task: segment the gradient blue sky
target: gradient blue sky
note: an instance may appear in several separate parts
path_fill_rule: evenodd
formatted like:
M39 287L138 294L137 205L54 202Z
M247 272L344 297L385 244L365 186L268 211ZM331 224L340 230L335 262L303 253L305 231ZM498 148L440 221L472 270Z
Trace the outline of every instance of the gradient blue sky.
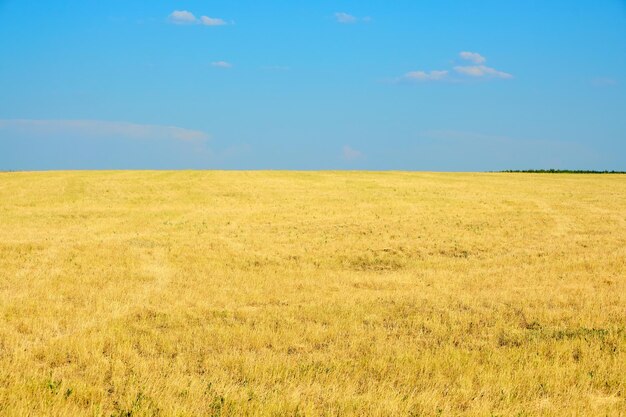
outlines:
M0 0L0 170L168 168L283 169L376 169L464 171L533 168L626 169L626 0L571 1L434 0L356 1L119 1L36 1Z

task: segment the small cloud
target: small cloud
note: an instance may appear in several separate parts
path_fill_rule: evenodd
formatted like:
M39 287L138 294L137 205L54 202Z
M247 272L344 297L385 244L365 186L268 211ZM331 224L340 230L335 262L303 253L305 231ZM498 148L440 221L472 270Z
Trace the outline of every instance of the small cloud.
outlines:
M597 77L591 80L591 82L593 86L600 87L607 87L614 86L618 85L618 81L616 79L608 77Z
M207 26L220 26L227 25L227 22L220 18L213 18L206 16L202 16L200 19L201 24Z
M368 23L372 22L372 18L368 16L360 18L344 12L337 12L333 14L335 19L338 23L345 24L354 24L359 22Z
M215 18L207 16L202 16L198 18L192 13L188 11L184 10L176 10L169 15L169 21L174 24L182 25L199 24L206 26L220 26L227 25L227 22L220 18Z
M487 59L478 53L464 51L459 53L459 55L462 59L470 61L476 64L481 64L485 62L486 60Z
M473 77L499 78L504 79L510 79L514 77L511 74L501 71L495 69L484 65L477 65L473 66L457 66L453 68L457 73Z
M361 151L354 149L351 147L347 145L345 145L342 150L343 156L345 160L352 161L360 159L364 157L364 155Z
M372 18L368 16L362 17L357 17L345 12L338 12L334 15L336 21L345 25L349 25L360 22L366 23L370 23L372 20Z
M347 24L353 24L357 22L358 18L354 16L344 12L337 12L333 15L338 23Z
M171 23L178 24L194 24L198 22L198 19L191 12L184 10L175 10L169 15L169 19Z
M405 74L401 79L408 81L440 81L446 79L450 71L444 70L434 70L429 72L421 71L412 71Z
M457 73L467 76L474 77L497 78L506 79L510 79L514 77L511 74L497 70L491 67L484 65L486 58L480 54L475 52L469 52L465 51L458 54L464 60L469 61L478 65L467 65L455 66L454 69Z
M224 61L218 61L210 63L212 64L210 65L217 68L231 68L232 66L232 64L228 62Z

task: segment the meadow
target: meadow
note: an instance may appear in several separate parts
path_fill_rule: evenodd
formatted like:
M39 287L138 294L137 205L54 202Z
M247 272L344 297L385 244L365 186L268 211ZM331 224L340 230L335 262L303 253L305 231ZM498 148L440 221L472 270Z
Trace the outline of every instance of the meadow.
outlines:
M626 175L487 173L131 171L87 172L0 173L0 415L5 416L466 416L626 416Z

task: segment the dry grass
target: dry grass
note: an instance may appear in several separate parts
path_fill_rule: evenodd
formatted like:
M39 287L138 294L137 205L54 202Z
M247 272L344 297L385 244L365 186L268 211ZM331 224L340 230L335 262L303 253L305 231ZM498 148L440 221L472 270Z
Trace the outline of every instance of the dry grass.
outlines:
M472 415L481 416L626 415L626 176L496 174L228 172L60 172L56 173L0 173L0 415L110 416L281 415Z

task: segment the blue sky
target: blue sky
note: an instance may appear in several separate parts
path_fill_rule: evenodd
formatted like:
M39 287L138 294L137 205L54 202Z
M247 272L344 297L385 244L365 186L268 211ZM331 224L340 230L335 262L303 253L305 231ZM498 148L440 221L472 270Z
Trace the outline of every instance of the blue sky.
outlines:
M402 0L388 1L135 1L131 0L26 2L17 0L0 0L0 170L95 169L344 169L467 171L533 168L606 169L626 170L626 0L571 1Z

